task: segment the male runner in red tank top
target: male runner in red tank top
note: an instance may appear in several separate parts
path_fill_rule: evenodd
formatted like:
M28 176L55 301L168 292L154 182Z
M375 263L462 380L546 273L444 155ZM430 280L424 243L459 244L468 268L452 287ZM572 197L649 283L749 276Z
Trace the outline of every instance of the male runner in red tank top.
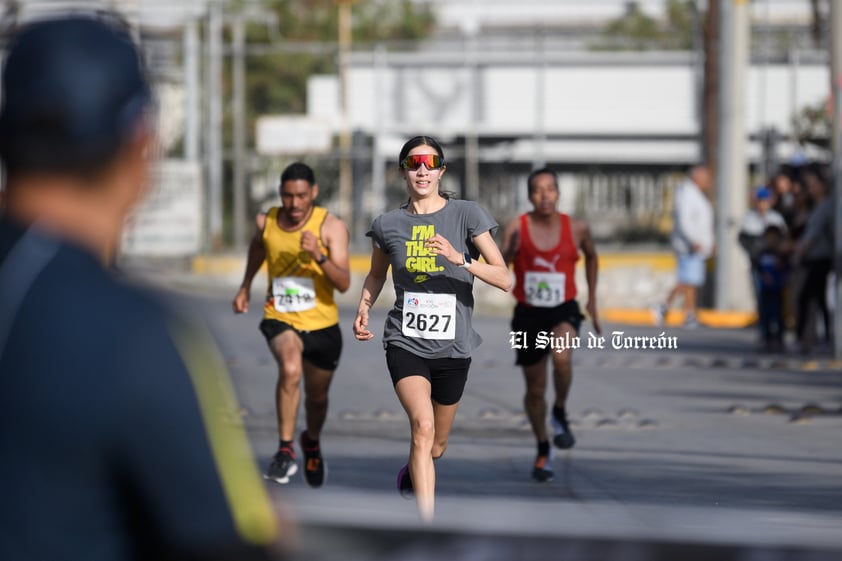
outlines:
M552 362L556 396L551 418L554 431L553 444L562 449L570 448L576 443L567 421L565 407L572 379L571 349L556 352L550 345L539 348L549 337L567 340L577 336L583 316L576 300L575 267L581 251L585 258L585 270L588 287L587 311L597 333L601 333L596 304L597 256L588 223L556 211L559 195L556 173L546 167L532 172L528 179L529 199L534 209L512 220L504 230L503 253L507 263L513 263L516 281L513 293L517 300L512 321L512 344L516 351L516 364L522 366L526 384L524 406L538 443L538 452L532 475L538 481L549 481L553 478L552 457L546 426L547 408L545 397L548 357Z

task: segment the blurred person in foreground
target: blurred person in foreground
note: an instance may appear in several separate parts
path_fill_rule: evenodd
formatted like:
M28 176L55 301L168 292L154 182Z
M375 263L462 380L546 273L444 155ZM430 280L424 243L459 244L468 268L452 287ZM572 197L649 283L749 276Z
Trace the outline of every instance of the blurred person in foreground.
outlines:
M299 435L299 444L304 455L304 476L308 486L320 488L326 480L327 468L321 452L320 435L327 416L329 388L341 355L342 347L338 307L334 299L334 291L346 292L350 284L349 235L345 222L314 203L319 191L313 170L305 164L297 162L286 167L280 178L279 190L282 206L272 208L256 217L256 229L249 246L244 278L232 304L234 313L248 313L251 283L264 261L267 265L268 283L260 329L278 366L278 376L275 394L279 446L263 477L286 485L298 469L293 441L301 394L302 380L305 390L306 429Z
M714 225L713 208L708 198L713 184L710 171L704 164L691 167L685 180L677 186L674 201L673 231L671 237L671 243L677 259L677 281L664 302L653 310L656 325L662 325L669 308L677 296L683 298L684 316L684 326L690 328L699 327L696 315L698 289L704 284L706 275L706 260L714 253Z
M597 310L596 288L598 271L598 258L588 223L558 212L559 189L555 172L545 167L532 172L527 180L528 193L533 209L509 222L503 236L503 255L507 264L513 263L516 280L513 294L517 300L511 324L512 333L526 334L520 341L512 340L516 352L516 364L522 367L526 388L524 406L536 438L538 451L531 476L540 483L553 479L552 452L547 432L547 404L545 399L548 362L552 365L555 396L550 418L554 431L553 444L560 449L573 448L575 440L567 420L566 404L572 381L572 349L554 350L550 346L536 347L535 338L542 331L552 337L577 337L583 317L576 299L575 267L581 251L585 258L585 271L588 290L586 309L598 335L601 331Z
M147 187L154 132L151 92L138 52L126 30L116 21L78 15L41 20L22 28L11 41L3 72L3 98L0 113L0 155L7 174L5 209L0 222L0 428L0 479L6 483L0 507L0 560L15 560L268 559L277 554L278 523L253 461L223 363L207 331L162 306L157 298L119 279L110 269L120 242L124 221Z

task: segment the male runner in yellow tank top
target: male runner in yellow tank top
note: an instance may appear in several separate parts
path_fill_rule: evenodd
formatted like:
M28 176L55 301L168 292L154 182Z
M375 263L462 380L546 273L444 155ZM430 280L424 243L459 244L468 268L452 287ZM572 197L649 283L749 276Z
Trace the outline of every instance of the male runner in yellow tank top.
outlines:
M327 414L329 386L341 353L342 340L338 322L338 309L333 297L334 289L345 292L351 283L348 252L349 232L344 222L321 207L313 205L319 191L312 169L303 163L293 163L282 172L279 189L282 205L257 216L257 230L250 244L244 278L233 302L234 313L247 313L251 282L265 260L268 271L268 288L260 328L279 367L276 397L279 447L264 477L285 484L298 469L293 445L302 374L305 386L306 429L301 433L299 442L305 457L305 479L311 487L320 487L325 481L326 467L321 455L319 437Z

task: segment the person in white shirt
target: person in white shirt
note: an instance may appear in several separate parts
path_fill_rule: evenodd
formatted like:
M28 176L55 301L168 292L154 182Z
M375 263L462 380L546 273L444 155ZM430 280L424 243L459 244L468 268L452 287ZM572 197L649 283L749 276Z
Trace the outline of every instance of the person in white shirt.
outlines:
M753 194L753 208L749 209L742 219L739 234L739 241L742 247L753 257L755 241L762 240L763 234L768 226L772 225L782 228L785 233L787 229L785 218L774 208L775 202L775 196L772 190L764 185L756 188Z
M696 317L697 288L704 285L706 260L713 254L715 248L714 239L713 210L707 196L712 186L712 175L705 165L696 165L689 170L688 177L676 189L674 204L674 219L671 243L677 257L678 268L676 285L669 293L665 302L653 310L657 325L663 324L664 318L676 297L682 296L685 315L684 326L689 327L699 326Z

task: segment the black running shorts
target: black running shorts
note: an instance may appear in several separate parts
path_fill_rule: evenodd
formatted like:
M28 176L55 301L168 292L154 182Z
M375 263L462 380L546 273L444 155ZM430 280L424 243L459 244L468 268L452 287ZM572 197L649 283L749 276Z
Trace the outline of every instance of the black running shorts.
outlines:
M386 351L387 364L394 386L403 378L415 375L423 376L431 383L431 396L434 401L442 405L452 405L459 402L463 393L471 360L471 358L445 358L431 359L420 357L402 348L390 345Z
M305 331L297 330L287 323L272 319L263 319L260 324L260 330L268 342L285 331L294 330L299 336L303 343L303 349L302 358L318 368L334 371L337 367L342 349L342 336L338 324L327 328L311 331Z
M516 305L511 323L511 330L517 332L525 332L528 349L516 349L516 365L525 366L530 366L537 363L548 353L552 350L549 346L545 348L535 348L534 342L538 332L543 331L549 332L562 323L570 324L578 335L583 317L576 300L569 300L553 308L533 307L520 303Z

